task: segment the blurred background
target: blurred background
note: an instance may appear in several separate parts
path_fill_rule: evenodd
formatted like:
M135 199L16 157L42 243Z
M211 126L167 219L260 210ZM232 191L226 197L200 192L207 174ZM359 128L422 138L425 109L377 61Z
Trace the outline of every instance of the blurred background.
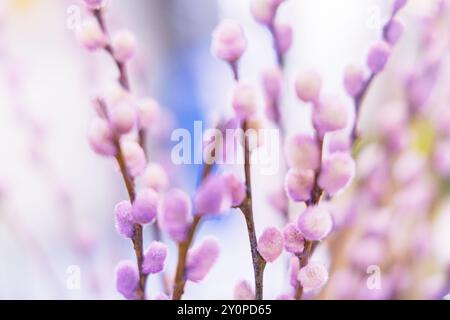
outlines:
M110 57L101 52L90 54L82 48L68 22L69 15L79 8L82 19L87 15L80 0L0 0L0 299L121 299L114 287L113 274L115 265L122 259L133 259L132 245L114 232L113 206L127 196L113 161L95 155L89 147L86 136L88 126L94 114L92 99L100 92L107 90L116 80L116 71ZM262 70L277 63L271 47L270 34L251 17L248 0L141 0L111 1L105 16L110 30L130 29L138 38L139 54L130 66L131 85L138 96L155 96L167 112L162 128L150 143L153 158L165 165L173 180L171 184L181 186L193 194L199 166L173 166L169 158L171 143L169 137L172 127L192 129L194 120L202 120L211 126L229 106L232 80L229 68L210 54L211 32L223 17L242 23L249 41L249 47L240 64L243 78L259 85ZM323 76L325 90L345 96L342 80L345 67L351 63L363 64L369 47L379 38L382 24L389 16L392 2L384 0L288 0L280 10L279 18L292 24L294 31L294 43L286 58L286 83L292 83L299 72L315 67ZM400 269L404 287L401 295L381 295L377 298L433 298L447 285L450 260L450 205L445 192L435 209L436 213L424 236L416 230L404 232L399 227L389 231L394 240L400 239L426 246L428 255L416 257L428 261L416 272ZM240 214L231 213L220 219L208 221L202 225L199 236L213 234L220 239L222 252L218 262L205 280L198 284L188 284L184 298L201 299L232 298L235 283L242 279L252 280L252 269L244 221ZM387 70L374 84L364 106L361 129L376 135L377 121L386 105L402 96L402 82L415 65L423 15L435 7L437 1L412 0L401 14L406 27L404 37L395 49ZM256 223L259 231L270 224L282 227L283 219L268 202L267 195L283 184L282 177L258 176L254 178ZM293 86L286 85L284 100L287 132L297 132L308 128L309 109L299 107ZM266 267L266 298L275 298L289 288L285 258ZM440 115L449 113L447 88L442 86L434 96ZM150 278L148 285L149 296L154 298L160 291L158 278ZM175 269L176 249L172 242L169 254L168 274ZM331 262L330 249L323 245L316 255ZM70 277L79 271L82 286L74 288L70 286ZM443 62L442 83L448 83L448 70ZM341 297L332 288L328 288L328 298ZM437 190L444 190L447 184L434 183ZM372 161L377 158L377 150L367 156ZM430 133L423 128L418 131L421 137ZM407 202L416 196L410 193ZM450 30L447 20L446 31Z

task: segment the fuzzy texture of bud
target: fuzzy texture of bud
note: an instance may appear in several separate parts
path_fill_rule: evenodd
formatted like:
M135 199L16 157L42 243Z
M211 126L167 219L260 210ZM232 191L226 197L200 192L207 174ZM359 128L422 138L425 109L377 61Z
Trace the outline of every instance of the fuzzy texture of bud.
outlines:
M380 41L373 46L370 50L367 59L367 65L373 74L377 74L382 71L385 67L387 63L391 53L391 49L388 43L384 42L385 41Z
M175 190L169 191L163 198L158 209L158 222L161 229L170 235L174 240L179 241L185 240L186 235L192 221L192 207L190 198L186 193L176 188Z
M133 221L132 214L132 206L130 202L125 200L118 203L114 208L115 224L116 229L119 234L126 238L132 238L134 231Z
M310 199L312 189L313 189L315 177L315 174L313 170L300 170L295 168L289 170L286 175L285 180L285 190L288 196L294 201L306 201Z
M362 89L363 89L365 82L364 72L363 68L360 67L355 65L351 65L346 68L344 78L344 86L346 90L346 91L350 96L355 97L359 94L360 94Z
M107 121L99 118L95 118L91 123L90 127L88 131L88 140L91 147L97 154L105 156L114 156L117 152L117 148L114 142L114 135Z
M245 199L246 193L246 187L244 181L241 179L235 174L231 172L227 172L223 174L223 180L231 195L231 206L236 207L240 205L243 201Z
M122 30L113 35L112 42L112 46L114 51L114 55L117 60L124 63L128 61L133 58L136 53L137 49L137 43L134 34L126 30Z
M387 42L388 43L392 46L396 45L397 43L400 39L403 34L404 30L404 26L402 22L398 19L397 18L393 18L385 27L384 32L384 37Z
M109 120L112 128L116 133L121 134L125 134L130 132L133 128L136 122L136 111L132 105L130 105L129 101L123 101L123 102L113 106L109 112Z
M250 283L245 280L241 280L243 281L238 282L234 288L234 299L237 300L254 300L255 298L255 294Z
M138 143L133 141L124 141L121 145L122 150L128 172L133 178L141 174L145 169L147 163L145 153L144 151Z
M343 129L347 126L349 118L348 110L344 104L339 97L330 95L328 95L321 98L319 103L314 106L313 113L313 120L314 126L318 132L322 136L327 133Z
M230 63L235 63L241 57L245 50L247 46L247 42L245 38L243 30L241 26L235 22L228 20L224 20L217 26L213 33L212 38L212 45L211 50L214 55L220 59L226 61Z
M305 267L301 268L298 274L298 279L303 287L305 292L306 292L318 289L324 285L325 285L328 280L328 271L322 263L314 261L310 261Z
M137 267L130 261L121 261L117 266L115 272L115 278L116 290L120 293L127 299L131 300L136 298L135 292L138 286L139 277Z
M217 239L210 237L206 237L199 246L193 249L189 250L187 262L186 267L186 278L191 281L198 282L204 279L211 269L217 260L219 256L220 250L219 245Z
M273 5L271 4L271 0L252 0L250 4L250 10L255 20L260 23L264 25L268 25L272 24L275 16L275 9Z
M107 38L101 29L97 21L93 18L90 18L82 22L80 29L77 34L79 40L88 50L93 51L104 47L107 43Z
M137 193L136 198L133 203L133 208L132 213L133 221L140 224L146 224L152 222L156 217L159 200L158 194L152 189L143 189Z
M328 210L322 205L315 206L311 206L305 209L305 210L299 217L297 223L297 227L303 236L308 240L315 241L319 241L325 238L330 232L332 230L333 224L332 218Z
M153 274L158 273L164 270L165 263L167 256L167 247L164 243L157 241L152 241L146 251L144 257L142 266L142 270L144 274Z
M156 100L149 98L139 100L137 104L139 120L139 124L140 128L149 129L155 126L160 118L160 106Z
M315 170L319 167L320 163L320 150L316 140L312 136L308 135L301 134L297 134L288 138L285 144L285 150L286 160L290 168L295 168L301 170Z
M301 101L308 102L314 102L318 100L320 93L322 85L322 78L318 72L313 70L311 70L300 74L297 78L295 82L295 87L296 93L298 97Z
M258 240L258 244L257 249L260 254L266 262L274 262L281 254L283 250L284 242L282 233L278 229L274 227L266 228L261 235Z
M295 254L299 254L303 252L304 248L305 240L303 236L294 223L288 223L283 230L284 246L285 250L288 252Z
M231 208L232 200L231 193L224 180L221 175L212 174L207 177L201 184L198 189L194 199L194 205L196 213L201 215L206 214L220 214L225 212Z
M257 109L256 96L255 91L252 85L245 83L237 83L234 89L232 103L233 108L238 118L243 119L247 119L256 113Z
M262 76L262 85L266 96L272 100L276 100L280 96L283 78L283 74L279 68L274 68L265 71Z
M336 152L329 155L322 165L321 171L318 182L320 187L324 189L329 195L334 195L334 194L348 186L352 180L355 174L355 162L351 156L347 153L341 152Z
M282 54L286 54L288 52L292 45L293 39L293 32L292 27L290 24L284 23L276 23L274 29L275 27L276 41L276 45L278 52Z
M169 179L166 172L163 167L156 163L149 163L146 167L144 171L140 177L139 175L138 181L139 185L144 188L149 188L153 189L158 192L162 192L166 190L169 186Z

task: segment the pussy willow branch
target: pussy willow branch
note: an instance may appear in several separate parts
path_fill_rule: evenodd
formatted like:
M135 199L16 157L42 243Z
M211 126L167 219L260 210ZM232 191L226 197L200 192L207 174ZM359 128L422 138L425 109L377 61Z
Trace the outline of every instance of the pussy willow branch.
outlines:
M188 231L188 235L184 241L178 243L178 260L176 269L176 273L174 283L174 289L172 297L173 300L180 300L184 292L186 281L186 269L187 255L190 247L194 239L195 234L199 226L203 216L195 215L193 222ZM203 170L200 181L202 181L208 177L213 167L213 164L204 164Z
M251 251L254 272L255 292L255 300L263 300L263 279L266 262L257 250L257 242L254 219L252 203L251 173L250 154L249 143L247 135L245 134L248 128L247 121L244 121L242 126L244 134L243 138L244 158L245 183L246 185L246 196L243 202L239 207L243 214L246 222Z
M114 50L111 44L107 43L104 49L111 57L116 65L119 72L118 83L127 91L131 91L127 70L126 64L120 61L115 58ZM93 14L105 36L109 38L109 33L104 18L102 9L93 10ZM142 256L142 251L143 249L136 246L138 243L143 244L142 226L134 226L135 232L136 242L134 239L133 242L136 253L139 252L139 256ZM138 140L141 147L143 149L147 159L149 158L146 143L146 137L147 133L145 129L140 128L138 134ZM156 224L152 224L152 233L155 240L159 241L161 237L158 227ZM168 294L169 290L164 272L160 272L160 276L162 285L165 292ZM134 201L134 193L129 192L132 185L132 181L127 181L124 175L124 180L127 185L127 189L130 196L130 200ZM140 276L140 283L143 283L145 289L145 280L143 276ZM122 155L119 156L123 159ZM120 148L116 149L120 151ZM133 193L133 199L131 196ZM118 161L120 166L119 159Z

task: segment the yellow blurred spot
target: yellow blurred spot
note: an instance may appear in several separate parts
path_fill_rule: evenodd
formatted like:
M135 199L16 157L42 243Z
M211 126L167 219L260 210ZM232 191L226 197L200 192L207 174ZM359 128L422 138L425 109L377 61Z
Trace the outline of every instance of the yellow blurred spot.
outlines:
M418 119L413 121L411 125L411 147L416 150L428 156L432 151L433 147L436 137L436 133L435 129L432 124L428 120L424 119Z
M12 8L10 9L21 11L27 10L34 6L39 0L9 0L9 1L8 5Z

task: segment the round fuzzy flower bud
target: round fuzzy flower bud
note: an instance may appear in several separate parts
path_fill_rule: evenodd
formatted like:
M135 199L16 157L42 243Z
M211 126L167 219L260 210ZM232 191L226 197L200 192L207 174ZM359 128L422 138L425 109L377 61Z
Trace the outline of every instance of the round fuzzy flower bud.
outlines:
M257 110L256 95L253 86L249 84L243 83L238 83L234 88L232 104L234 110L237 116L241 119L246 119L250 117L255 114Z
M88 50L93 51L104 47L107 43L107 38L101 29L97 21L93 18L89 18L82 23L77 35L79 40Z
M208 214L218 214L223 213L230 209L232 200L231 194L222 176L214 174L208 176L201 184L199 187L194 200L194 204L195 210L199 215Z
M318 289L324 285L325 285L328 280L328 272L324 265L321 263L313 261L310 261L305 267L301 268L298 274L298 279L303 287L305 292L306 292Z
M156 241L150 242L150 244L144 255L143 263L142 266L142 270L144 274L153 274L158 273L164 270L165 262L167 255L167 247L164 243Z
M295 168L301 170L315 170L319 167L321 159L320 158L320 150L316 140L312 137L308 135L301 134L297 134L288 138L285 144L285 150L286 160L290 168Z
M265 230L261 235L258 240L258 244L257 248L259 253L263 257L266 262L273 262L282 254L284 243L282 234L277 228L271 227Z
M284 243L284 247L286 251L287 251L294 254L300 254L304 249L305 240L303 236L294 223L288 223L283 230Z
M185 239L189 227L192 222L191 207L191 201L188 195L181 190L175 189L176 190L169 191L163 198L158 209L158 222L162 230L169 234L174 239L181 242Z
M136 142L132 141L126 141L122 143L121 142L121 146L126 165L127 169L129 173L132 177L136 177L143 172L146 166L146 157L144 152L140 145Z
M123 295L127 299L131 300L136 298L136 290L138 287L139 277L137 269L131 261L121 261L116 268L115 273L115 279L116 287L117 291Z
M277 23L276 25L275 23L276 45L277 49L281 54L285 54L288 52L292 45L293 37L293 31L291 25L286 23Z
M117 148L114 142L114 135L107 121L103 119L97 118L92 121L92 122L88 132L88 138L91 148L97 153L104 156L114 156L117 152Z
M387 42L388 43L392 46L394 46L400 39L404 31L404 26L402 22L398 19L394 18L385 26L384 31L384 37Z
M322 166L321 171L318 182L320 187L324 189L329 195L333 195L342 189L349 185L355 174L355 162L349 154L341 152L337 152L332 154L324 161Z
M391 51L390 45L383 41L380 41L372 47L368 54L367 61L367 65L373 74L377 74L383 70L388 61Z
M274 68L268 70L263 73L262 78L262 83L264 91L267 97L271 99L272 100L276 100L280 96L283 78L283 74L279 68Z
M241 280L243 281L238 282L235 287L234 290L234 299L237 300L254 300L255 298L255 294L250 283L245 280Z
M203 280L209 272L218 258L219 256L220 250L218 242L215 238L211 237L207 237L199 246L193 249L189 250L187 262L186 267L186 278L191 281L196 282Z
M166 190L169 186L169 179L165 170L159 164L155 163L149 163L142 174L138 179L139 185L144 188L149 188L153 189L158 192L162 192Z
M156 125L156 124L160 118L160 106L156 100L149 98L140 100L137 104L139 120L139 126L145 129L149 129Z
M115 224L116 229L119 234L126 238L132 238L134 233L134 229L132 215L132 207L130 201L125 200L118 203L114 208Z
M352 66L347 67L345 71L344 80L344 86L346 90L346 91L350 96L355 97L360 94L362 89L363 89L365 82L364 71L361 67L354 65L350 65Z
M275 9L273 5L271 3L272 0L252 0L250 5L250 9L252 14L256 21L264 25L268 25L272 24L275 16Z
M137 45L136 40L134 34L129 31L124 30L120 31L113 35L112 42L112 46L114 51L114 55L117 60L121 62L126 62L133 58L136 53L137 49Z
M343 129L347 126L349 117L348 115L348 111L344 103L338 97L334 96L326 96L320 99L320 103L317 104L313 110L313 120L314 126L320 135L324 136L323 135L328 132L331 132Z
M88 9L93 10L100 9L106 5L107 1L108 0L83 0L83 1L85 5Z
M296 93L299 99L305 102L314 102L318 100L320 93L322 85L322 78L318 72L312 70L305 73L300 74L297 78L295 83L295 87Z
M331 133L327 136L328 150L330 153L339 152L349 152L351 151L352 143L349 133L343 130L339 131L338 131Z
M227 172L223 174L223 179L226 186L231 195L231 200L232 198L231 205L234 207L238 206L244 201L246 194L246 187L244 182L235 174L231 172Z
M211 50L214 55L219 58L230 63L236 62L242 55L246 49L247 43L241 26L235 22L228 20L224 20L217 26L213 33L212 38L212 45Z
M136 198L133 203L132 215L134 222L142 224L146 224L152 222L156 216L158 207L159 197L157 193L152 189L144 189L137 193Z
M300 215L297 222L297 226L299 230L305 238L305 239L313 241L319 241L326 237L332 229L333 223L332 218L330 214L326 208L322 205L318 205L309 207Z
M313 189L315 177L315 174L313 170L307 170L291 169L286 173L285 184L285 189L288 196L294 201L306 201L310 199L312 189Z
M133 128L136 122L136 112L134 108L129 103L129 101L124 101L124 102L116 105L110 108L109 115L109 120L112 128L116 133L121 134L125 134L130 132Z

